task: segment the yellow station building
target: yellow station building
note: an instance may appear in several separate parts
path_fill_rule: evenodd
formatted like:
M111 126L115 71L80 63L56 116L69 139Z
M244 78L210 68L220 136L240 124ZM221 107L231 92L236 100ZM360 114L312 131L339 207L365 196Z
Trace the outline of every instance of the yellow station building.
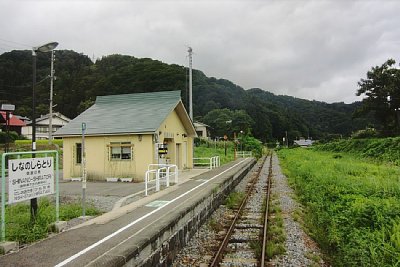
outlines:
M86 159L87 180L103 180L109 177L120 178L132 178L136 181L143 181L149 164L159 163L174 164L181 170L193 168L193 139L197 134L181 100L180 91L164 91L159 92L101 96L97 97L95 104L57 131L54 136L63 137L63 174L65 179L82 176L82 134L84 128L84 147Z

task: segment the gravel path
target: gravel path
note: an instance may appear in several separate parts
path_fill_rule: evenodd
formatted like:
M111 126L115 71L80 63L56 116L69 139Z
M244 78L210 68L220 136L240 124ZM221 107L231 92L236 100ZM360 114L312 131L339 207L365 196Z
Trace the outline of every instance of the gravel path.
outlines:
M286 249L286 253L270 261L271 266L284 266L286 267L291 266L295 267L304 266L325 266L317 246L307 234L303 230L298 222L293 219L293 214L300 206L292 197L294 193L292 189L289 187L286 176L282 174L278 158L274 153L273 160L273 175L272 192L277 195L284 219L284 226L286 233L286 241L285 245Z

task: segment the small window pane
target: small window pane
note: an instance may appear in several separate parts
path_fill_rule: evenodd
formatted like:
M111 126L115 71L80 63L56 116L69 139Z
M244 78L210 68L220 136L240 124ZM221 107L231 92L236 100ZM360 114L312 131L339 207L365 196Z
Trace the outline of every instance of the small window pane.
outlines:
M131 148L129 147L122 147L122 159L130 159L131 157Z
M77 164L81 164L82 162L82 144L80 143L76 143L76 162Z

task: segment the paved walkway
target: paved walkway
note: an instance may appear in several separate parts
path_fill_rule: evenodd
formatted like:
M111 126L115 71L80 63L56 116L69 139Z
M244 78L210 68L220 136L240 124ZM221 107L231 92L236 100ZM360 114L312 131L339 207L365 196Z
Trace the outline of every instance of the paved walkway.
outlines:
M234 178L237 173L249 168L252 163L251 159L242 159L227 164L211 171L205 170L194 170L181 173L178 184L149 195L120 208L113 209L112 211L87 221L67 231L58 234L13 253L0 257L0 266L61 266L120 266L121 260L140 260L149 257L146 253L153 249L153 241L157 243L160 238L168 238L167 233L174 233L173 228L179 225L176 220L186 220L183 214L188 214L187 216L193 216L191 210L199 205L200 201L213 195L216 188L223 188L227 181ZM99 182L88 184L88 192L96 193L95 188L111 194L116 193L121 185L131 189L119 197L123 198L132 194L143 192L144 183L107 183ZM80 192L80 182L66 182L59 185L67 192ZM189 230L189 226L184 228Z
M86 195L89 199L92 196L103 196L120 198L114 204L113 210L114 209L121 207L128 199L132 198L136 198L142 196L144 197L145 191L145 183L143 182L136 183L116 182L108 182L102 181L100 182L87 182ZM60 190L60 196L72 196L70 195L81 196L82 194L82 183L78 181L63 180L59 182ZM200 175L210 170L208 169L190 169L192 170L179 171L178 176L178 184L181 184L187 181L191 178ZM155 190L155 183L150 183L149 187L153 193Z

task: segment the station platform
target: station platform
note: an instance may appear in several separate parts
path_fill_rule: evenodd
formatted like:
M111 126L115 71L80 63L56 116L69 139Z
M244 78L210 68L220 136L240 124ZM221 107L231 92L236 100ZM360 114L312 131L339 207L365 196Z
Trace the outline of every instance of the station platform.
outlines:
M9 254L0 257L0 266L143 266L167 266L181 247L185 245L196 231L206 220L213 210L219 206L225 198L227 193L247 174L255 163L255 158L243 158L212 170L195 170L191 172L180 174L179 183L141 198L127 205L116 207L109 212L87 221L68 230ZM130 197L135 194L143 194L144 185L139 183L128 194L123 193L120 199ZM72 192L74 184L71 183L60 184L60 191L65 190ZM124 189L128 186L123 184Z

